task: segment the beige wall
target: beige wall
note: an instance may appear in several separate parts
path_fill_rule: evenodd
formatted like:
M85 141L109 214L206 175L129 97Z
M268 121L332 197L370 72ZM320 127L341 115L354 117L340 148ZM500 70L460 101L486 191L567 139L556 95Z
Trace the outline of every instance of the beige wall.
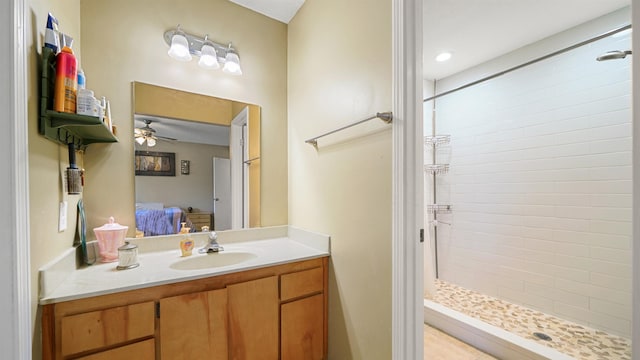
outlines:
M68 168L68 157L67 148L44 138L38 134L39 92L40 73L39 68L48 11L59 19L60 30L74 37L73 49L77 57L81 57L79 0L32 0L28 4L31 15L28 19L32 22L26 28L31 30L28 36L28 45L29 62L28 66L29 170L30 183L29 190L31 273L31 294L33 314L33 329L34 359L40 359L40 315L37 311L38 293L38 269L67 249L72 246L76 229L76 208L80 195L65 195L62 190L60 170ZM63 232L58 232L58 206L61 201L68 201L68 229ZM78 160L82 161L81 155Z
M133 137L131 81L140 81L208 95L262 105L262 183L266 190L262 194L262 225L286 224L288 220L287 205L287 182L281 175L287 171L286 114L286 25L222 0L167 1L145 0L126 1L30 0L29 5L32 32L29 37L29 135L31 278L34 315L33 359L41 359L39 315L37 311L38 289L38 269L72 246L76 230L77 204L80 197L62 194L60 171L68 166L67 149L38 135L37 127L39 104L39 63L48 11L52 12L60 22L61 30L75 37L74 49L86 74L88 88L93 89L97 96L105 96L111 100L113 120L118 127L119 143L110 145L94 144L78 159L87 172L83 197L89 217L88 229L101 225L112 215L128 226L134 223ZM195 61L181 64L165 55L168 49L162 37L164 31L179 23L188 31L201 35L208 33L217 42L233 41L240 54L244 75L240 77L200 69ZM61 201L68 201L68 229L63 232L57 232L58 206Z
M90 228L104 223L111 214L128 226L134 223L134 192L131 82L136 81L260 105L262 109L262 141L261 178L263 189L261 218L263 226L287 224L287 184L281 177L287 170L286 118L286 43L287 29L286 25L223 0L192 0L179 2L164 0L115 0L105 1L81 0L83 55L83 67L87 80L87 87L95 91L97 96L105 96L111 101L112 117L118 128L119 143L108 145L92 145L87 152L85 161L86 175L85 202ZM232 42L239 52L244 74L238 78L219 71L210 71L199 68L195 59L186 64L169 58L163 36L164 31L175 27L179 22L187 32L203 36L208 33L213 40L222 43Z
M357 128L345 134L337 134L339 142L332 136L320 141L318 152L303 140L390 108L392 99L391 28L391 0L308 0L289 26L288 116L289 140L289 199L290 221L293 225L330 234L332 247L329 296L329 359L391 359L391 231L392 199L391 190L392 150L391 131L388 125L380 130L377 121Z

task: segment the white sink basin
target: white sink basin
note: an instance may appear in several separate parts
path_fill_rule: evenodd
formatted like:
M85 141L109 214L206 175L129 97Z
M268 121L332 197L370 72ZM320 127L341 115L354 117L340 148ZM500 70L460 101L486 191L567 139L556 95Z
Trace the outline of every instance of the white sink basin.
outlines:
M185 259L177 261L170 265L170 268L177 270L197 270L234 265L257 257L257 255L249 252L227 252L223 251L218 253L200 254L195 254Z

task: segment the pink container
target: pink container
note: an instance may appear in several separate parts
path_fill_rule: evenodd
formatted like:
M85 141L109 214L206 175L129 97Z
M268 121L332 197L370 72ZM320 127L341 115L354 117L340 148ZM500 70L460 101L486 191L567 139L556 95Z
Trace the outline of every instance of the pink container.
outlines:
M114 217L109 217L109 223L97 228L93 229L98 241L99 253L102 262L113 262L118 261L118 248L125 244L125 237L129 226L123 226L115 222Z

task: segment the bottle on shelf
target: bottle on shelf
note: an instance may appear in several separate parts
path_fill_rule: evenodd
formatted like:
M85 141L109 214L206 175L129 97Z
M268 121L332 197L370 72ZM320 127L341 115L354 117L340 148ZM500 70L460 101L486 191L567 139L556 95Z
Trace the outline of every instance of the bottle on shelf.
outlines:
M56 76L53 95L54 99L53 110L61 112L76 113L77 81L77 60L71 48L65 46L62 50L56 57Z

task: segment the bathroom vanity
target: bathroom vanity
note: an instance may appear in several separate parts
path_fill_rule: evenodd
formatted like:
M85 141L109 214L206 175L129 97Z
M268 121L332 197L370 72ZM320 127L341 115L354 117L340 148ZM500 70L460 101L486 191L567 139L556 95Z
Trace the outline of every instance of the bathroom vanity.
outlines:
M327 293L329 237L285 226L281 227L219 232L219 242L226 249L219 253L194 255L182 258L177 247L179 236L138 239L141 267L129 270L115 271L115 263L98 264L70 270L68 265L74 261L65 257L41 269L43 359L52 359L327 359ZM199 246L206 241L206 234L193 236Z

